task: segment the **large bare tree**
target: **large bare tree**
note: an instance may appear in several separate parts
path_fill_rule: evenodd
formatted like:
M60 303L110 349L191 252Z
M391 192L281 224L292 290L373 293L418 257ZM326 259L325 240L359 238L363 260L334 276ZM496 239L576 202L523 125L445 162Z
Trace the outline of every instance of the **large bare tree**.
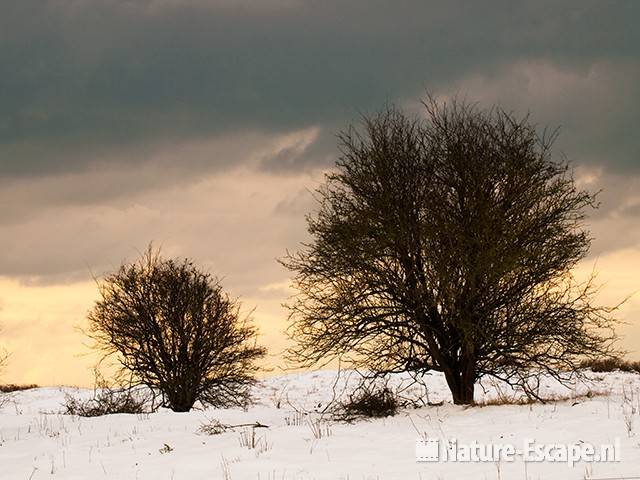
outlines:
M552 156L551 148L555 135L540 135L527 119L519 119L498 108L485 111L463 102L440 104L430 98L423 103L425 117L410 117L394 107L364 119L362 129L351 127L340 135L341 157L317 193L318 211L307 219L311 240L281 262L293 272L298 293L289 306L291 313L292 358L306 366L340 357L374 372L443 371L456 405L473 403L475 381L484 376L498 377L535 395L532 381L541 371L561 379L561 372L574 372L580 358L611 354L615 337L612 309L593 305L594 283L576 283L571 271L587 254L591 240L584 224L586 209L596 206L595 196L576 187L569 164Z
M189 260L166 260L150 247L139 261L121 266L118 271L107 276L99 285L101 296L88 316L89 326L88 333L107 355L115 355L123 369L131 374L142 384L162 393L168 405L175 411L189 411L196 401L216 406L245 405L257 368L255 362L267 352L256 344L256 332L249 317L240 315L240 304L225 293L217 279L195 267Z

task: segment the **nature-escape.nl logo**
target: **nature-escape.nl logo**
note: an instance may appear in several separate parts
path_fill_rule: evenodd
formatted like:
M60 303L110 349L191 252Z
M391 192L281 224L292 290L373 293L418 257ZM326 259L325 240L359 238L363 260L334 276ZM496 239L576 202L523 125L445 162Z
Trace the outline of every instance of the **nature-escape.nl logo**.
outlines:
M416 461L421 462L511 462L521 459L526 462L562 462L572 467L579 462L591 462L595 463L614 462L620 462L620 440L616 438L612 444L595 445L583 442L572 444L551 443L551 444L538 443L533 439L524 439L522 446L518 448L513 444L504 444L482 443L475 441L468 443L460 443L455 439L451 439L441 442L436 438L418 438L416 442Z

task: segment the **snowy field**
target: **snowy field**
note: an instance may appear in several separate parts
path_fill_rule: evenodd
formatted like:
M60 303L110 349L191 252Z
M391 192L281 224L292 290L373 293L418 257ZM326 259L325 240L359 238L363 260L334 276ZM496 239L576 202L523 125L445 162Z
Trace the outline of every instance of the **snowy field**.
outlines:
M565 400L545 404L523 405L500 405L468 408L451 405L443 378L435 373L427 377L429 406L402 410L395 417L338 424L317 413L342 389L341 383L335 384L336 371L320 371L265 379L255 389L255 404L246 411L235 409L211 409L180 413L164 410L148 415L112 415L94 418L82 418L60 414L66 393L89 397L92 391L69 388L40 388L11 394L0 409L0 479L131 479L174 480L223 479L227 480L346 479L352 480L429 479L439 480L486 479L522 480L555 479L640 479L640 375L618 373L592 374L590 385L579 384L568 390L549 382L542 386L545 394L569 397ZM416 438L456 439L458 443L513 444L519 448L527 437L544 444L614 444L618 438L620 462L608 463L579 463L570 468L566 463L525 462L517 458L513 462L416 463ZM269 428L238 427L215 436L199 432L201 426L215 420L228 425L259 423ZM477 398L485 401L505 396L507 390L495 384L488 383L478 389ZM416 385L403 394L417 396L425 393ZM396 376L393 385L405 385L405 380ZM588 391L598 393L589 398L581 395Z

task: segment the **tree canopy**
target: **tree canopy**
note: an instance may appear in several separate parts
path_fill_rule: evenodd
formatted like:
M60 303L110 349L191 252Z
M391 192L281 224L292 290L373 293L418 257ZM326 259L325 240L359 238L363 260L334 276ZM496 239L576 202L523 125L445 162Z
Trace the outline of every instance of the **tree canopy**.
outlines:
M257 330L252 326L250 317L241 315L239 302L229 297L215 277L198 269L187 259L180 260L164 259L150 247L138 262L123 265L114 273L107 276L99 285L101 296L88 316L90 335L107 355L115 355L124 370L131 373L137 381L161 393L173 411L189 411L196 401L217 406L245 405L249 397L249 388L254 382L254 375L257 370L255 361L266 354L266 350L256 344Z
M559 378L561 371L574 372L580 359L611 354L615 338L613 309L594 305L594 282L577 283L571 271L587 254L592 240L585 226L586 211L597 205L594 194L578 189L567 161L552 154L555 134L539 133L527 117L520 119L498 107L487 111L457 100L443 105L430 98L424 102L424 117L412 117L394 107L364 118L360 128L350 127L340 135L340 158L317 192L318 210L307 218L311 240L281 262L293 272L298 293L289 306L291 314L290 334L296 343L289 356L302 365L312 365L338 356L376 372L440 370L445 375L455 403L472 403L475 381L487 375L503 379L535 395L533 378L542 371Z

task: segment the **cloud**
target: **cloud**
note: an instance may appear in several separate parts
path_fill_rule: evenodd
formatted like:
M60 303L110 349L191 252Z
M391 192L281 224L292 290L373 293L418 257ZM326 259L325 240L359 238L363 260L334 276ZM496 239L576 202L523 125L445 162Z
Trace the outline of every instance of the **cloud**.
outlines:
M284 173L326 164L330 137L333 128L356 118L359 112L377 109L383 102L416 98L426 87L437 92L455 83L464 89L466 79L480 73L488 78L532 58L558 67L568 75L592 71L593 65L626 65L624 86L637 96L639 32L634 22L640 12L638 2L619 2L604 8L596 1L518 3L506 2L447 4L420 0L393 2L355 0L351 2L287 0L254 1L150 0L24 0L4 6L0 26L0 174L4 177L29 177L89 170L103 158L126 158L126 166L147 162L145 157L122 154L161 143L182 142L246 131L280 133L320 126L325 138L311 158L292 152L264 163L271 172ZM635 165L625 152L637 151L637 140L628 134L638 97L617 96L621 77L597 70L618 102L595 119L604 127L590 146L620 150L609 160L629 169ZM611 117L628 119L624 129L606 126ZM214 158L206 166L212 171L226 166L223 158ZM543 84L552 94L561 75ZM582 97L584 104L594 103L593 97ZM550 122L568 124L555 115Z
M591 212L587 221L593 240L590 256L596 258L617 250L633 248L640 249L640 223L637 218L640 213L640 175L626 175L622 173L611 173L600 169L588 186L590 191L599 191L597 198L600 204L598 209Z
M553 63L546 59L530 58L505 66L494 72L477 72L454 83L440 94L441 98L461 95L486 107L496 104L519 115L531 112L531 120L541 127L559 128L560 135L555 146L556 152L564 152L574 165L581 166L602 167L617 173L631 171L636 173L640 171L640 139L633 132L634 126L640 124L640 111L629 106L640 104L640 62L633 60L618 61L609 59L595 61L587 67L579 68Z
M297 197L301 183L318 183L315 177L286 177L254 172L248 169L236 169L222 176L209 176L188 184L166 185L158 189L147 190L129 200L99 204L57 206L51 210L3 225L0 237L0 273L28 285L47 285L91 280L92 275L101 275L116 268L122 260L135 258L151 240L162 247L167 256L187 256L224 278L225 284L237 294L252 295L264 284L281 280L284 272L275 260L283 255L287 248L294 249L305 234L304 216L280 215L275 212L280 204Z
M67 332L69 319L81 319L96 290L90 276L115 269L123 259L132 259L153 239L167 255L185 255L222 277L224 286L260 309L260 317L273 333L287 315L280 309L287 273L275 260L306 237L304 214L314 209L313 191L338 155L336 132L390 102L414 109L416 100L428 90L443 99L457 94L488 107L496 102L520 115L530 111L533 122L562 128L556 148L574 162L581 185L595 191L602 189L602 207L588 220L595 240L589 261L627 251L615 263L617 270L638 262L640 170L640 138L633 129L640 123L640 52L640 2L622 1L605 5L595 0L517 2L504 0L447 2L416 0L325 0L23 0L4 4L0 18L0 276L6 307L2 314L16 351L26 360L34 349L55 357L55 347L35 333L59 324L60 345L78 341ZM22 378L43 379L43 371Z
M123 209L137 202L144 202L145 195L150 192L189 186L212 176L224 175L234 170L261 166L266 162L272 162L287 155L302 155L318 134L318 129L312 128L276 135L247 131L209 138L192 139L171 143L165 142L108 155L96 155L91 168L55 174L0 179L0 205L11 205L0 212L0 225L19 223L26 219L51 215L58 209L113 207Z
M282 216L302 217L318 208L318 204L311 189L306 188L298 191L293 194L288 196L280 201L276 204L273 211L274 215Z
M640 218L640 202L639 203L636 199L636 202L625 207L622 213L626 216L636 218Z

